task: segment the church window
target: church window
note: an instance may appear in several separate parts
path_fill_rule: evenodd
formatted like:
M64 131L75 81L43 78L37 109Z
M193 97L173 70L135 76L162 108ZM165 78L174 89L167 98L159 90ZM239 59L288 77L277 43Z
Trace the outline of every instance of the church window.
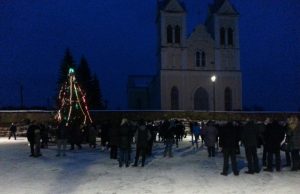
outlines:
M172 43L173 41L173 31L172 26L169 25L167 28L167 43Z
M232 90L228 87L227 86L225 90L224 94L225 93L224 97L225 99L224 98L225 106L225 111L231 111L232 109Z
M221 45L225 45L225 29L222 27L220 30L220 43Z
M199 51L197 51L196 54L196 66L199 67L200 67L200 61L201 55Z
M178 110L179 108L179 93L178 88L174 86L173 88L172 86L171 93L171 110Z
M197 51L196 54L196 67L201 67L199 66L204 67L206 66L206 56L205 52L201 51Z
M233 31L230 27L228 30L228 45L233 45Z
M177 25L175 28L175 43L180 43L181 34L181 30L179 26Z
M207 66L206 65L206 56L205 52L202 52L201 60L202 66L203 67Z

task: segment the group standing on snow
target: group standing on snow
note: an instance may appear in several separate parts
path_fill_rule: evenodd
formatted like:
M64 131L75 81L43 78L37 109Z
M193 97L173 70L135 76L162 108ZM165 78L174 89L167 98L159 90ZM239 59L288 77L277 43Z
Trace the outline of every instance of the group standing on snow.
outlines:
M300 169L300 159L299 155L300 143L300 124L298 116L290 116L287 121L281 122L267 118L263 123L248 119L242 122L238 121L229 121L225 122L215 121L182 121L174 119L169 120L165 119L161 121L145 121L141 119L137 121L131 121L125 118L117 122L106 120L98 126L93 124L83 125L75 120L71 124L59 123L55 130L55 134L57 146L57 157L66 156L67 145L70 144L70 150L74 150L75 148L82 149L82 144L87 143L91 149L96 148L97 137L101 139L101 150L110 152L110 159L117 159L120 167L129 167L133 162L132 166L136 167L140 165L143 167L147 164L147 158L153 156L153 145L156 143L164 143L163 157L170 158L174 157L173 150L175 145L178 148L182 140L187 137L188 133L191 137L191 146L196 150L207 148L208 158L215 157L217 153L221 152L223 156L223 168L221 175L227 176L229 173L229 163L231 164L231 168L234 175L239 175L238 161L237 156L241 154L240 150L241 146L245 149L245 155L247 162L247 174L253 174L261 172L260 161L265 168L263 170L268 172L281 171L282 167L290 166L292 171L296 171ZM30 156L35 157L42 156L41 148L48 148L48 135L49 131L45 125L34 122L28 124L27 137L30 148ZM13 136L16 140L16 134L17 128L13 122L9 132L9 139ZM258 159L257 149L263 149L262 159ZM285 154L285 164L282 164L281 154L282 150ZM132 157L133 151L135 149L135 157Z

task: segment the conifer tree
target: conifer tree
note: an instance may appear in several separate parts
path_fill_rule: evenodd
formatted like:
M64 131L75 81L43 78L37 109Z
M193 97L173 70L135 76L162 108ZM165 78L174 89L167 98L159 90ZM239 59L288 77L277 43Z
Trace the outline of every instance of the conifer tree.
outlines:
M57 81L58 88L57 86L58 90L59 90L61 86L68 78L68 72L70 68L75 68L75 66L74 62L73 57L69 48L67 48L65 52L65 54L60 66L58 82Z
M67 79L61 86L61 88L59 92L58 101L58 111L56 117L58 121L68 125L72 124L76 122L83 124L88 123L92 123L92 121L86 99L86 97L85 93L83 89L81 89L80 85L77 81L75 74L75 70L72 68L70 68L67 74Z
M99 81L96 74L94 74L91 84L91 86L93 89L91 92L91 98L90 105L91 109L99 109L101 110L106 109L106 106L102 97L101 89L100 86Z
M91 85L92 78L90 70L89 65L85 57L83 55L80 61L79 65L77 69L77 76L78 80L82 85L83 89L88 93L90 88L89 89L89 85Z

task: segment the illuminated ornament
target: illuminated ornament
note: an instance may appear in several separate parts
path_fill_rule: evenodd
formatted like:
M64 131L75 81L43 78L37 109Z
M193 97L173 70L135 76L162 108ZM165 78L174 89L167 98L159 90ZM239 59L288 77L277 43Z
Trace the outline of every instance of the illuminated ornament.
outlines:
M75 74L75 70L73 68L69 68L69 75L74 75Z

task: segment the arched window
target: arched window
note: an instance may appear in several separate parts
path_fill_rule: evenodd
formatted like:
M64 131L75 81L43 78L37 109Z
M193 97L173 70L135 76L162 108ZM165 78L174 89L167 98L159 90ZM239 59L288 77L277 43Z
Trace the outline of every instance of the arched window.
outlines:
M202 52L201 61L202 67L205 67L206 65L206 56L205 52Z
M233 45L233 31L230 27L228 30L228 45Z
M172 86L171 93L171 110L178 110L179 108L179 93L178 88L174 86L173 88Z
M224 95L225 100L224 98L225 105L225 111L232 111L232 90L228 87L226 87L224 94Z
M200 67L200 60L201 54L198 50L196 53L196 66L199 67Z
M220 43L221 45L225 45L225 29L222 27L220 30Z
M167 28L167 43L172 43L173 41L173 31L172 26L169 25Z
M209 103L208 92L203 88L201 87L197 89L194 95L194 109L197 110L205 110L205 111L209 110Z
M175 28L175 43L180 43L181 34L181 30L179 26L177 25Z

